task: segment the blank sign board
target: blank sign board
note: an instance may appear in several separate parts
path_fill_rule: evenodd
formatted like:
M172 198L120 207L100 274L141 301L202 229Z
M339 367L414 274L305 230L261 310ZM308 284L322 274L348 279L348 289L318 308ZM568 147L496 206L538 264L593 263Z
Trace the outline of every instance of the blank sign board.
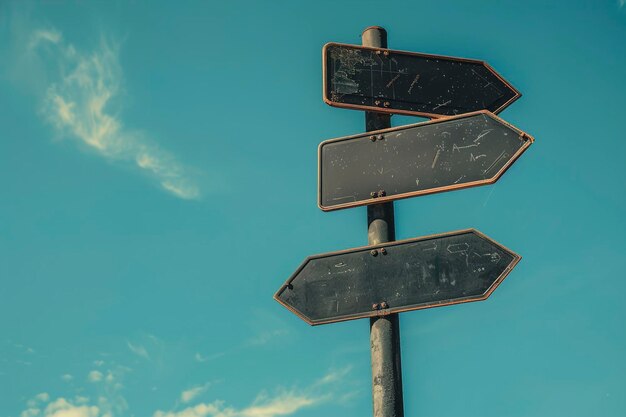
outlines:
M332 106L391 113L406 114L436 118L448 115L456 115L485 109L497 113L520 97L520 93L499 75L486 63L482 61L341 44L329 43L323 47L323 73L324 101Z
M319 255L309 257L276 293L274 298L308 323L314 325L360 318L377 316L406 311L486 299L520 260L519 256L474 229L466 230Z
M377 203L426 194L492 183L496 181L533 141L532 137L512 126L488 111L481 111L463 115L326 141L319 145L319 179L318 204L324 211Z

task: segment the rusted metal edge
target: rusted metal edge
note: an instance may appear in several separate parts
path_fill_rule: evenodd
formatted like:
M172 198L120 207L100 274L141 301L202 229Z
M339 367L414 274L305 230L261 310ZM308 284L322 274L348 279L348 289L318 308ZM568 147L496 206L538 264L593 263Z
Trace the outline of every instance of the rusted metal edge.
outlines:
M357 49L364 49L386 51L395 54L409 55L437 59L453 60L459 62L465 62L478 64L482 65L514 92L514 96L498 108L493 113L499 113L522 96L521 92L514 87L510 82L505 79L490 65L486 61L482 60L441 55L411 52L399 50L392 50L385 48L366 47L357 45L329 42L324 45L322 51L323 75L323 101L327 104L333 107L392 114L396 114L425 117L432 119L438 119L450 116L445 115L422 112L403 110L391 109L384 107L351 104L336 102L330 99L327 88L327 55L326 50L332 46L340 46L349 47Z
M535 140L534 137L521 130L486 109L455 116L448 116L434 120L358 134L324 141L318 147L318 190L317 203L319 208L324 211L330 211L361 206L381 203L419 196L491 184L495 183ZM397 131L404 130L424 125L445 122L451 120L457 120L474 116L479 114L482 114L491 118L515 131L524 141L524 143L502 168L491 177L483 180L474 181L465 183L427 189L393 195L389 195L353 202L343 203L331 206L322 205L322 147L328 144L368 136L381 134L383 135Z
M308 256L300 266L280 288L273 297L276 301L295 314L308 324L313 326L358 319L363 318L384 316L390 314L465 303L485 300L489 297L519 262L522 257L518 254L479 231L473 228L461 230L384 243L377 245L364 246L350 249ZM514 258L506 268L487 290L481 296L473 296L452 300L444 300L428 304L422 304L399 307L390 307L386 309L377 310L373 310L369 312L339 317L329 320L311 320L300 311L285 303L278 297L287 289L292 286L292 282L310 260L334 256L346 253L351 253L389 247L426 240L462 234L473 233L489 242L510 254Z

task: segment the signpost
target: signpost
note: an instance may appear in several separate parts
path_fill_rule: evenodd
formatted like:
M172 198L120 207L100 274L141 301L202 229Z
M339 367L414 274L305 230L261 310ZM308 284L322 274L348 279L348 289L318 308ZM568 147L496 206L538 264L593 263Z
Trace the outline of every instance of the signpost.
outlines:
M325 211L395 200L414 196L494 183L533 142L533 138L489 112L483 111L433 121L372 132L322 142L319 147L319 179L318 206Z
M486 299L520 260L519 256L475 230L466 230L438 235L387 243L308 257L304 262L278 291L274 298L311 325L378 316L407 311L482 300Z
M484 61L391 50L386 49L386 45L373 47L329 43L323 47L323 73L324 101L332 106L371 111L422 116L431 118L466 113L484 109L498 113L522 95L498 74Z
M364 110L367 133L325 141L319 146L319 180L318 205L324 211L367 205L368 246L308 257L273 297L309 324L315 325L369 317L374 417L403 417L399 313L408 311L486 299L520 260L520 256L473 229L395 242L394 201L401 198L494 183L532 143L533 138L494 115L520 97L520 93L482 61L387 50L387 32L381 27L369 27L362 34L363 46L329 43L323 49L324 101L332 106ZM429 122L391 128L390 117L394 113L423 116L438 119Z

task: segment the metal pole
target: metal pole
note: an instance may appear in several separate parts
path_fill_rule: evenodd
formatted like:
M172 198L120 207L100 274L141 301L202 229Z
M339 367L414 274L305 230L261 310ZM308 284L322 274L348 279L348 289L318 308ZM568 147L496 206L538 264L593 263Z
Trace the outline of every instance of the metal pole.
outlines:
M374 417L404 417L403 403L401 365L399 320L397 313L370 319L370 337L372 378L373 412ZM368 243L372 245L395 240L394 207L392 202L367 206L368 236ZM372 47L387 48L387 31L381 27L373 26L365 29L362 34L362 45ZM366 112L365 117L367 132L391 127L390 115L376 112Z

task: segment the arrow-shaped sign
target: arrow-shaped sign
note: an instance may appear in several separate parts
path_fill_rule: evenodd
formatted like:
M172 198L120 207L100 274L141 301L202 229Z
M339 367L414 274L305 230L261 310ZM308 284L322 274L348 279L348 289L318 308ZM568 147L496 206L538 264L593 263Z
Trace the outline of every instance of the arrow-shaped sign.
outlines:
M323 57L324 101L331 106L390 113L415 115L435 118L447 115L456 115L485 109L497 113L521 96L519 92L492 69L486 62L475 60L341 44L329 43L323 47Z
M510 251L476 230L472 229L394 242L308 257L298 269L277 292L274 298L309 324L314 325L347 320L486 299L520 260L520 256Z
M494 183L506 170L533 142L533 138L488 111L480 111L459 116L444 118L428 122L371 132L322 142L319 147L319 181L318 204L324 211L395 200L408 197Z

